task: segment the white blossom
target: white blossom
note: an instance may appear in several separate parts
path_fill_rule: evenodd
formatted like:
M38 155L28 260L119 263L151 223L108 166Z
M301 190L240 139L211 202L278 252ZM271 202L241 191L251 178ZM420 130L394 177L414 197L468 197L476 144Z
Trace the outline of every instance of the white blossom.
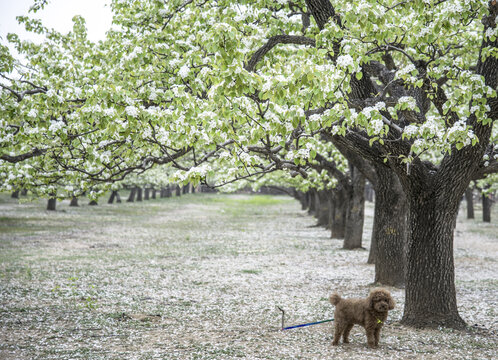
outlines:
M136 118L138 116L139 112L139 110L134 106L130 105L125 108L125 111L128 115Z
M337 58L337 64L339 67L346 68L349 66L354 66L354 61L351 55L347 54L346 55L342 55Z
M408 96L404 96L400 98L399 97L398 103L399 105L406 104L408 109L413 110L416 108L416 100L412 97Z
M180 77L185 78L189 75L190 69L186 64L179 69L178 74Z
M412 137L418 133L418 127L415 125L409 125L405 127L403 133L407 136L411 138Z

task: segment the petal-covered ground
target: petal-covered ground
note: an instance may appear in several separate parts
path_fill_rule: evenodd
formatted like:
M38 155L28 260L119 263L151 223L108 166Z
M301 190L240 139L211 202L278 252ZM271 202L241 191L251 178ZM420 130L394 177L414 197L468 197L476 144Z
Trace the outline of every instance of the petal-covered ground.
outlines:
M191 194L177 198L151 200L140 203L91 206L69 207L66 202L58 203L58 212L46 212L44 201L18 204L5 195L0 196L0 359L491 359L496 356L498 337L497 299L498 287L498 238L497 211L491 224L466 219L460 214L455 234L456 283L460 314L470 326L467 332L448 330L418 330L399 325L404 303L404 290L389 288L397 303L383 330L379 349L368 350L363 328L356 326L352 331L352 343L335 347L331 345L333 322L280 332L281 314L277 306L286 310L285 326L329 319L333 316L333 308L328 302L329 293L336 290L346 297L367 295L374 279L374 266L366 264L368 250L342 251L342 240L330 239L329 231L313 226L315 222L292 198L275 196ZM374 205L367 204L363 246L368 249Z

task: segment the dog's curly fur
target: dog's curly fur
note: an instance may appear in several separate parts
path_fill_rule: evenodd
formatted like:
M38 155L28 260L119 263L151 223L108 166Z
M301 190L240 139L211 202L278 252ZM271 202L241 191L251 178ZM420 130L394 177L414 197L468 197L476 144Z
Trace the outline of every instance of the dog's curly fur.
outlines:
M396 306L388 290L378 288L372 290L366 299L342 299L336 292L330 296L330 302L336 306L334 316L335 329L333 345L338 345L342 334L344 343L349 343L349 334L354 324L358 324L364 327L366 332L368 346L374 348L378 346L380 335L380 331L388 316L388 312Z

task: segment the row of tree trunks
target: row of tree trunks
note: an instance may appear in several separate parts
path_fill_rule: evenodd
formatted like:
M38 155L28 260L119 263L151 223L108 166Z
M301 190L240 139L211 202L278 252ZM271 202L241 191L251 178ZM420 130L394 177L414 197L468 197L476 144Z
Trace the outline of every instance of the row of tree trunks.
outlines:
M356 168L350 164L350 175L352 182L351 186L347 189L346 210L344 241L343 247L346 249L354 249L362 247L362 241L364 218L365 194L365 176Z
M375 169L377 176L374 210L374 219L371 242L371 248L369 256L369 263L375 263L375 282L380 284L398 287L403 287L405 283L406 244L408 205L401 185L397 177L389 168L376 164Z
M483 218L483 222L491 222L491 213L492 201L490 195L484 194L482 196L482 204Z
M320 190L312 189L306 193L295 192L295 196L300 202L303 210L308 209L308 213L317 219L317 226L322 226L330 230L331 238L338 239L343 239L343 248L348 249L362 248L362 240L364 217L365 189L365 178L363 174L351 164L350 166L350 177L348 182L342 182L337 188L330 190Z
M115 191L112 191L110 196L108 200L108 204L113 204L115 200L117 203L121 203L121 199L119 194L117 190L113 190Z
M151 188L147 188L143 189L139 187L134 187L130 189L130 193L128 197L127 202L139 201L153 199L157 198L156 194L158 190ZM160 189L159 192L161 198L167 198L172 196L172 189L176 192L176 196L179 196L186 191L194 193L196 188L190 185L181 188L179 185L169 185ZM117 190L112 190L107 203L110 204L123 202ZM57 201L55 197L48 199L46 210L55 211ZM68 206L75 207L79 206L77 197L73 196ZM98 205L97 200L92 200L88 204L92 206ZM19 198L19 191L17 191L12 194L12 198Z
M481 195L482 201L482 218L483 222L491 222L491 210L493 202L493 194L488 194L482 191ZM472 187L468 187L465 192L465 197L467 208L467 219L475 219L474 208L474 193Z

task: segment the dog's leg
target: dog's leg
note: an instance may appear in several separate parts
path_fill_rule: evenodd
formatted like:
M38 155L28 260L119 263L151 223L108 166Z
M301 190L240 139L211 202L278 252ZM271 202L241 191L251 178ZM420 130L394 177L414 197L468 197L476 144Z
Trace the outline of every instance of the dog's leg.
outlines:
M344 326L342 322L336 322L335 325L335 330L333 342L332 344L335 346L339 345L338 344L345 327Z
M379 342L380 336L381 327L377 327L379 328L375 328L374 333L375 343L375 347L377 347Z
M354 325L355 324L348 324L345 329L343 335L343 342L345 343L349 343L349 334Z
M376 347L374 329L366 329L367 342L369 347L371 348L375 348Z

